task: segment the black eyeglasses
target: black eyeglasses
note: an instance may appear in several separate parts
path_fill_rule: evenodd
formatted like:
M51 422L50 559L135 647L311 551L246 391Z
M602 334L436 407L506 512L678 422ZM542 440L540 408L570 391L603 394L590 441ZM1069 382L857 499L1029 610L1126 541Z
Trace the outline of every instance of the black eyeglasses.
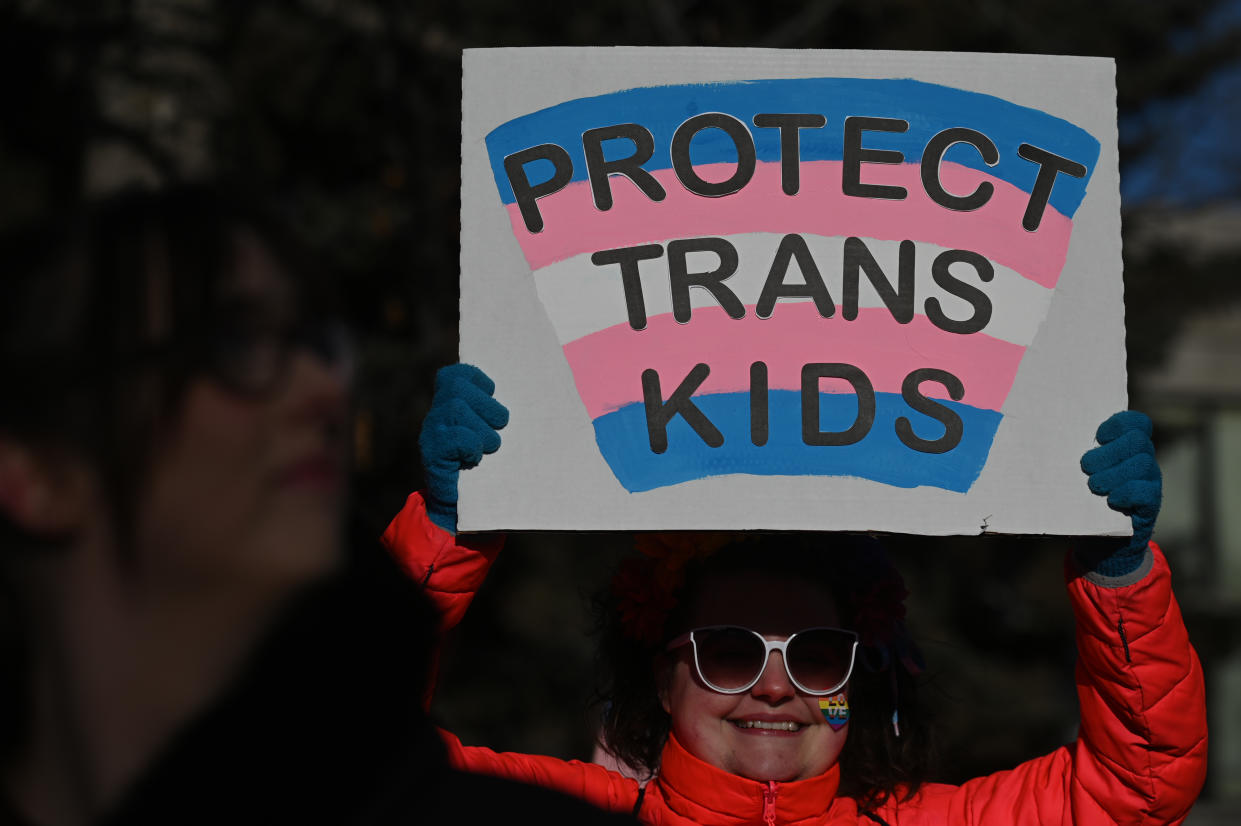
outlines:
M325 316L313 316L283 319L242 307L216 314L208 323L206 333L195 354L201 370L234 392L248 396L261 396L273 392L286 374L293 354L304 347L332 369L346 375L352 372L355 356L352 337L346 325L338 319Z
M241 301L226 303L170 339L144 344L122 353L110 352L106 345L81 351L55 350L25 354L17 360L0 365L0 372L21 392L69 392L86 384L104 381L120 372L159 363L184 375L206 375L232 392L245 397L262 397L275 391L286 375L295 352L304 348L330 369L347 379L355 365L355 351L352 336L345 322L329 315L305 313L275 313L255 303Z
M848 682L854 664L858 635L850 630L825 627L810 628L797 632L782 640L769 640L757 631L739 626L712 626L694 629L670 641L667 646L668 652L688 644L693 647L693 660L699 679L708 687L720 693L733 694L746 692L758 682L766 668L771 651L780 651L787 676L799 690L811 695L823 696L837 692Z

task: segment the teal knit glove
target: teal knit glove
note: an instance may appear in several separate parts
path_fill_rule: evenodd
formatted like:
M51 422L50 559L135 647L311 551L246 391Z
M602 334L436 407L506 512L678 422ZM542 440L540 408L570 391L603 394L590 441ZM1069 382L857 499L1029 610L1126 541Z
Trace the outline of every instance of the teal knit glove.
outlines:
M1133 527L1133 537L1106 555L1101 555L1090 567L1104 576L1122 576L1135 570L1142 562L1160 509L1162 494L1162 479L1151 438L1152 424L1146 415L1136 411L1123 411L1113 415L1099 427L1096 436L1099 446L1087 451L1081 459L1081 468L1088 476L1088 487L1093 493L1107 497L1109 507L1130 516Z
M441 368L437 373L431 408L424 421L419 441L427 489L426 506L430 520L450 533L455 533L457 522L458 478L461 470L476 466L484 455L497 451L501 442L498 431L508 423L509 411L491 396L495 388L494 382L480 369L471 365L459 363Z

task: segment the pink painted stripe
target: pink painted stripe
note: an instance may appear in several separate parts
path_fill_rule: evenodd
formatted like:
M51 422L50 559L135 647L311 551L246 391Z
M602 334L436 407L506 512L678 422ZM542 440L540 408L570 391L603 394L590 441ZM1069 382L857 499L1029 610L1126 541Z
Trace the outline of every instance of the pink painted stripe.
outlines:
M695 309L690 324L678 324L669 313L651 318L646 330L634 331L626 324L613 326L571 342L563 347L581 397L592 419L642 399L641 372L649 367L658 370L665 399L698 362L706 363L712 371L695 395L749 390L749 365L755 361L767 362L770 389L799 389L802 365L808 362L845 362L859 367L867 374L877 392L900 392L902 381L910 371L927 366L949 371L962 380L966 392L961 402L982 409L1001 410L1026 348L979 333L964 335L945 333L920 315L904 326L895 321L886 309L862 309L854 321L821 318L812 303L779 304L770 320L759 319L751 306L743 319L731 319L718 307ZM929 382L922 387L927 396L947 398L941 386ZM833 392L832 382L823 383L824 392Z
M580 181L538 201L545 227L541 233L528 233L516 205L507 206L516 237L532 270L582 253L678 238L760 232L801 233L832 237L852 236L885 240L915 240L975 251L1020 273L1043 286L1054 287L1064 265L1073 222L1049 206L1036 233L1027 232L1020 224L1030 195L1007 182L958 164L946 163L941 174L945 188L955 194L969 194L980 182L989 181L996 187L992 198L982 208L969 212L952 211L932 202L922 188L917 164L868 164L863 167L863 182L904 186L909 194L903 201L890 201L846 196L841 193L841 162L823 161L802 163L800 192L788 197L781 191L779 163L759 163L753 179L737 194L719 198L698 197L684 189L670 169L652 172L668 194L662 202L650 202L629 180L612 178L613 208L605 213L594 208L589 183ZM725 180L734 167L725 164L700 167L699 174L706 180Z

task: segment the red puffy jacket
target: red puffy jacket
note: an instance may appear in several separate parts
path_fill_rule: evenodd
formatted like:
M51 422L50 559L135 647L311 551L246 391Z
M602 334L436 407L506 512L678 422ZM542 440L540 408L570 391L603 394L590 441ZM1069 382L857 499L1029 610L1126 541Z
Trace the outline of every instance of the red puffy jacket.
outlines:
M613 811L638 811L642 823L717 826L737 824L889 824L895 826L978 824L1045 826L1049 824L1174 824L1182 822L1206 779L1206 725L1203 675L1172 592L1166 560L1155 545L1135 574L1109 581L1068 571L1068 587L1076 619L1078 691L1082 722L1076 742L1009 770L968 781L964 785L926 784L908 801L890 800L871 814L860 814L854 800L836 795L840 775L836 765L819 777L788 783L762 783L727 773L693 757L671 737L663 752L659 774L642 793L637 782L595 764L463 746L453 735L444 734L455 766L556 788ZM414 494L386 531L383 540L415 579L421 580L441 610L444 629L459 622L499 548L499 542L452 536L427 520L421 496Z

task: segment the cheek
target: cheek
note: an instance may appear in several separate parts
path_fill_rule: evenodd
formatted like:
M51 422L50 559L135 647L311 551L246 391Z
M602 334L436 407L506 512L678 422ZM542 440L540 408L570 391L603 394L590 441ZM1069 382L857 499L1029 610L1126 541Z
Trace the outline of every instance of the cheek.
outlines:
M666 692L665 709L671 716L673 729L684 746L691 747L686 738L698 738L719 731L744 695L725 695L710 690L698 684L686 663L680 662L672 671Z
M813 747L806 756L805 776L815 776L825 771L838 761L847 739L850 728L846 711L843 715L839 697L823 698L835 701L830 703L826 714L820 705L817 697L806 698L817 721L821 725L816 726L816 736ZM843 705L847 708L847 696Z
M165 481L184 492L210 498L203 504L213 509L238 505L259 493L265 473L270 473L268 458L274 434L262 406L235 399L208 388L187 399L182 417L175 425L164 445L161 470Z
M263 418L261 406L228 397L209 387L195 386L188 389L180 415L157 446L140 513L138 539L144 546L158 550L157 566L199 568L225 555L228 548L243 544L248 532L269 504L264 483L272 431Z
M275 415L268 404L240 399L205 382L187 393L182 415L176 424L172 437L173 443L179 443L183 455L188 455L204 469L212 469L220 473L241 471L245 466L256 466L264 460L264 446L269 445L275 433Z

